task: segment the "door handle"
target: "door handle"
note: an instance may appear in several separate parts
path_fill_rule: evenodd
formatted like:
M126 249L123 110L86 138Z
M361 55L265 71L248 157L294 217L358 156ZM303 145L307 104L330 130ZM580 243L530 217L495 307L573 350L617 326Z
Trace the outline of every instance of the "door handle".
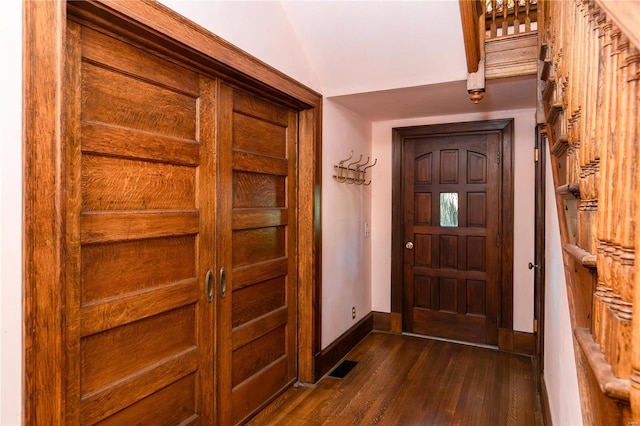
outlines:
M531 263L530 261L528 264L528 269L539 268L539 265Z
M414 246L413 242L410 241L406 243L405 246L407 249L412 250Z
M207 301L210 302L213 300L214 290L213 279L213 275L211 271L212 270L208 270L206 275L205 278L205 290Z
M225 269L223 266L220 270L220 285L221 297L224 298L226 297L227 286L226 273Z

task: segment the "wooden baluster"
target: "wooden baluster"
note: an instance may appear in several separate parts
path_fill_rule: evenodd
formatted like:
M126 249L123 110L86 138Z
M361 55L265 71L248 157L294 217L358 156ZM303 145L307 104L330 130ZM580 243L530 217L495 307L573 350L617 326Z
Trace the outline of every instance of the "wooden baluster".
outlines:
M527 32L527 33L531 31L531 26L530 9L531 5L530 0L526 0L525 5L525 32Z
M497 1L495 0L490 0L492 7L492 14L490 30L490 36L492 39L497 38L496 14L497 12Z
M619 155L617 155L616 130L618 123L618 96L619 92L618 69L618 46L621 33L617 30L611 31L610 80L608 95L610 102L610 109L608 113L608 128L605 135L607 163L607 175L605 179L608 183L605 194L608 209L602 212L606 218L605 238L606 244L604 251L604 258L602 274L605 287L614 291L613 284L615 277L615 230L618 224L616 215L617 205L617 193L619 189L617 180ZM603 323L608 320L606 316L608 305L604 297L601 310ZM603 349L609 341L602 335L601 346ZM601 329L606 329L605 324L602 324Z
M503 37L507 35L508 35L508 0L503 0L503 6L502 4L503 10L502 33L501 36Z
M630 316L633 308L635 275L634 267L635 259L635 242L637 233L635 229L636 224L635 219L638 208L637 185L638 143L640 143L638 135L638 59L639 61L637 50L631 47L626 37L622 39L623 56L622 77L624 82L622 103L624 111L622 124L624 128L621 132L621 141L625 146L625 161L623 167L623 183L625 190L625 201L622 213L624 225L621 234L621 249L619 278L622 285L620 294L626 308L618 314L619 327L618 340L619 346L618 361L614 368L614 373L620 377L628 377L631 373L631 350L630 344L631 326Z
M600 112L602 119L597 121L602 124L599 139L603 139L600 145L600 170L601 176L599 194L598 229L598 238L599 242L597 260L597 275L598 289L594 299L593 313L594 323L592 331L596 342L601 343L600 334L601 311L603 307L601 301L603 295L606 288L606 281L605 274L608 269L608 255L607 250L610 240L610 217L609 213L611 204L610 195L611 191L610 160L611 153L608 142L609 136L612 87L613 85L611 23L605 20L604 25L603 64L601 72L604 79L603 86L603 106Z
M604 306L603 299L606 295L608 290L603 284L604 283L599 282L594 293L593 303L592 310L592 325L591 329L593 338L596 343L601 343L602 310ZM601 261L598 255L598 267L600 267Z
M592 59L592 84L594 88L591 102L590 103L589 122L591 126L590 135L591 140L589 157L592 168L590 180L590 185L592 192L592 198L597 200L596 210L591 222L591 238L589 250L592 253L597 253L599 242L597 233L599 221L598 211L600 208L600 194L599 187L600 173L601 119L599 119L599 111L601 111L603 102L603 89L604 79L602 74L603 70L603 61L602 56L604 41L603 33L604 15L600 13L599 8L594 8L593 12L594 32L595 30L594 43L590 55Z
M632 318L632 335L631 342L633 342L632 351L632 367L630 375L631 393L632 421L640 425L640 314L637 308L635 314ZM634 48L630 56L629 71L631 75L630 85L635 95L634 108L631 117L632 124L634 128L632 135L637 149L637 144L640 143L640 126L639 119L640 107L638 104L637 94L640 89L638 81L640 78L640 56L637 50ZM640 262L635 262L635 276L633 292L633 303L635 307L640 307ZM635 237L635 252L640 254L640 238L636 232ZM636 172L635 181L635 192L640 188L640 173ZM635 223L640 225L640 208L635 208Z
M619 122L616 133L617 144L620 148L619 153L620 157L618 173L620 187L618 200L623 200L627 202L617 204L617 219L616 236L617 254L621 267L624 249L634 247L630 239L633 234L634 221L630 218L631 208L637 195L629 192L630 179L636 166L632 161L633 149L629 136L629 100L630 96L627 77L628 65L626 59L628 54L629 42L626 36L622 36L619 45L619 72L620 94L618 98L619 106ZM625 298L624 290L630 284L626 279L625 268L621 268L618 279L619 287L618 293Z
M513 22L514 34L519 34L520 32L520 27L519 29L520 24L519 15L519 1L521 0L514 0L514 20Z

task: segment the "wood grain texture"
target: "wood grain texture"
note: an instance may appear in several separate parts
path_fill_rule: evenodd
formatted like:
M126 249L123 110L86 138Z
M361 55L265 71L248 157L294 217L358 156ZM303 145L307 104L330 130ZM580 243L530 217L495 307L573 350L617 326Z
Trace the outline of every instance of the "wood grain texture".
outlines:
M223 39L192 22L160 3L150 0L135 2L124 0L105 0L103 1L93 1L89 4L76 6L73 14L84 15L87 10L92 13L98 12L103 14L129 17L131 21L138 22L140 27L146 27L156 34L169 34L173 40L162 40L165 44L173 42L177 46L168 49L178 51L189 49L191 53L190 57L195 58L206 66L220 69L229 73L233 72L245 74L263 85L277 89L294 99L298 99L306 103L310 106L316 105L320 95L279 71L250 55ZM194 53L200 54L195 57ZM210 60L215 57L215 61Z
M81 218L81 241L86 244L111 242L185 235L196 234L199 229L199 210L173 211L165 211L165 212L149 210L148 211L106 213L91 213L83 214Z
M321 209L316 197L321 191L322 167L321 156L321 108L299 112L299 137L298 208L299 231L297 240L298 254L298 291L299 336L298 347L298 377L301 382L312 383L319 379L321 340L320 341L321 291Z
M322 365L321 369L322 375L327 373L346 355L366 337L373 329L373 313L369 313L346 331L322 351Z
M436 335L454 332L444 324L444 311L458 314L451 320L460 326L468 317L470 327L461 327L462 337L447 336L454 339L472 338L476 341L487 339L498 344L498 317L501 327L512 328L513 178L512 119L452 125L422 126L394 129L394 171L394 208L403 204L403 212L395 211L392 238L392 312L396 303L405 304L399 311L403 313L403 331L411 330L416 324L407 317L409 311L426 321L427 317L433 320L434 328L430 330L423 323L420 327L421 333ZM439 196L430 195L442 192L459 192L458 227L440 227ZM483 211L489 206L498 206L501 218ZM481 312L489 319L486 327L481 326L477 316ZM467 297L483 297L492 302L466 301ZM404 248L404 241L413 241L415 250L409 251ZM427 315L419 309L442 310L439 314ZM396 276L412 262L412 274L405 269L405 275ZM476 316L467 316L469 306ZM502 131L502 137L496 137L494 131ZM485 283L500 283L496 287ZM498 307L498 296L503 303ZM402 295L403 281L406 292ZM453 149L454 142L460 151Z
M143 161L127 160L89 155L83 155L82 164L82 173L83 211L87 211L166 209L194 209L196 205L196 168Z
M197 107L196 98L154 85L145 81L86 63L83 67L83 113L82 117L84 121L106 123L172 137L195 140L196 136L196 123L194 119Z
M390 321L391 317L390 313L383 312L373 311L373 330L378 331L390 332Z
M478 1L459 0L459 6L462 23L463 35L467 65L467 73L474 73L478 71L478 65L481 58L481 53L480 42L484 43L484 38L480 39L479 24L479 20Z
M352 351L347 355L347 359L357 361L356 367L343 379L325 377L314 387L295 387L288 390L247 424L251 425L267 425L386 424L409 425L417 424L542 425L539 401L535 392L530 358L491 350L426 339L375 332L369 335Z
M94 303L107 298L134 292L144 291L154 288L168 285L196 277L196 265L181 261L195 255L196 247L196 236L165 237L160 241L153 239L139 240L116 243L94 244L85 247L82 252L82 265L81 277L83 289L81 299L83 305ZM130 262L135 257L138 262Z
M545 55L541 75L547 86L541 90L547 124L546 133L553 148L554 183L558 191L558 216L560 220L571 322L576 338L574 345L584 423L594 424L627 422L629 418L640 419L640 410L622 402L611 388L612 383L623 383L635 377L631 359L638 350L631 328L633 306L637 289L634 276L638 267L634 261L638 238L633 225L636 219L637 202L638 116L638 69L640 58L632 40L638 40L638 30L627 26L638 16L620 18L621 5L611 5L606 2L550 2L539 10L542 24L539 31L545 44L539 51Z
M485 75L487 79L495 79L531 75L536 73L538 60L537 37L537 32L526 33L503 37L486 41Z
M24 4L23 75L24 93L23 101L24 215L23 247L24 267L24 369L23 424L64 424L66 405L61 396L64 392L63 377L65 373L59 366L65 351L62 330L64 319L61 313L64 305L63 288L64 263L60 261L64 248L63 212L59 209L63 180L58 165L65 160L62 149L61 118L56 108L66 100L62 85L58 84L63 78L66 8L62 2L29 2Z
M179 139L132 129L125 129L101 123L90 123L84 122L82 126L82 152L87 153L92 153L124 158L146 160L175 164L194 166L198 165L200 145L194 140Z
M320 163L321 97L228 44L155 2L90 2L71 3L43 0L25 5L25 153L25 219L25 331L25 424L74 423L103 417L131 403L110 422L142 419L153 401L162 401L167 395L150 390L161 369L142 376L121 389L109 389L86 404L78 405L78 368L70 362L63 366L60 359L78 355L80 327L64 315L79 315L81 303L92 309L113 309L119 303L129 306L129 298L137 294L146 297L152 294L140 289L119 289L122 299L111 306L90 303L112 296L95 294L81 301L80 282L81 249L110 245L115 240L135 244L143 240L178 235L187 228L187 238L195 238L205 246L214 247L216 204L206 200L219 183L214 174L205 172L217 164L217 153L208 147L217 137L218 129L205 120L192 127L187 121L176 127L152 124L154 120L165 121L176 102L189 114L195 111L191 100L199 96L198 111L208 117L217 117L216 84L204 76L225 76L234 83L279 104L307 110L300 121L312 131L303 132L304 164L310 172L300 178L300 184L310 189L302 199L300 212L308 239L297 238L302 248L314 247L307 255L287 260L306 274L308 286L301 289L296 297L307 302L312 326L304 328L308 335L307 371L314 371L319 346L319 202ZM161 231L164 226L158 218L152 232L140 220L132 234L116 222L147 213L142 211L123 212L124 217L79 215L81 154L128 160L198 168L197 201L196 230L190 218L181 231ZM195 410L199 415L175 416L176 422L213 424L217 402L211 385L219 373L207 367L194 380L181 361L166 368L182 373L168 375L165 385L198 393L204 396L190 405L177 397L176 410ZM86 50L74 50L78 40L68 44L72 50L64 50L67 28L81 22L86 24ZM110 111L89 98L80 96L80 88L101 91L120 107ZM196 277L200 286L208 268L215 268L215 261L199 246ZM109 93L102 77L110 75L133 89L127 93ZM283 175L278 163L252 158L243 167L254 173L267 163L276 174ZM147 115L142 97L160 93L158 108ZM206 334L215 332L200 330L197 337L203 351L213 353L213 346ZM127 56L138 49L147 53L145 66L139 66ZM201 309L198 319L212 325L216 317L214 309ZM174 271L160 287L194 277L181 277L188 271ZM79 125L83 111L72 106L82 103L95 110ZM298 182L297 163L289 162L286 174ZM124 40L117 54L110 54L104 45ZM91 330L102 329L101 313L95 313ZM296 246L296 231L287 236L289 246ZM289 214L287 225L297 224L298 216ZM82 69L77 58L83 54L87 55ZM293 190L286 202L295 207ZM130 128L95 121L104 119ZM185 42L194 34L197 40L196 44ZM76 79L85 69L87 80ZM63 76L63 63L67 64L68 77ZM35 283L48 285L36 292ZM56 245L63 239L72 246ZM181 73L185 79L170 82ZM101 406L106 399L112 407ZM241 69L224 62L228 59ZM210 53L201 53L195 45ZM80 133L88 139L80 142ZM290 125L295 114L287 118ZM196 353L188 359L198 360Z

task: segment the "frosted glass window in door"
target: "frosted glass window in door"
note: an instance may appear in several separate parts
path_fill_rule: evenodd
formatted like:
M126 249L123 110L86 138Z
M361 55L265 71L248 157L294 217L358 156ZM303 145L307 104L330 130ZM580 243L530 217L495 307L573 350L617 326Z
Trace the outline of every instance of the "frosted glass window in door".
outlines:
M458 227L458 193L456 192L454 193L440 193L440 226L445 227Z

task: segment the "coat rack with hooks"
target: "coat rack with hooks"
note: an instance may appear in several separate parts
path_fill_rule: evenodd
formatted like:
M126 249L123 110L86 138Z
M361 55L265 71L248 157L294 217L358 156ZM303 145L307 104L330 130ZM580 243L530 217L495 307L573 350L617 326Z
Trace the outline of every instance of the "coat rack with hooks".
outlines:
M351 161L354 155L353 149L349 157L341 161L336 165L333 166L337 173L333 177L337 182L367 186L371 184L371 180L366 181L366 170L373 167L377 164L377 159L374 159L374 163L370 164L371 157L367 157L367 161L362 163L363 155L360 155L359 159L355 161Z

